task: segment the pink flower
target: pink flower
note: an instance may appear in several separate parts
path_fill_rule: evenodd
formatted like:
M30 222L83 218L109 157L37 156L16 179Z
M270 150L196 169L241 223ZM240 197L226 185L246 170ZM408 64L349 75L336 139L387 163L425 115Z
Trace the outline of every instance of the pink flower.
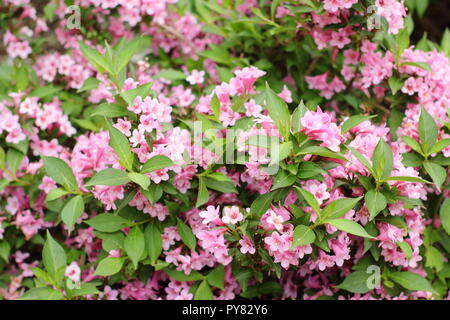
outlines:
M249 101L244 104L244 106L246 110L246 116L251 117L249 116L258 117L261 113L262 108L261 106L256 104L256 102L252 99L249 100Z
M71 280L76 283L79 283L80 281L80 277L81 271L77 263L75 261L70 264L70 265L66 267L65 272L65 276L69 278Z
M239 243L241 246L240 250L242 254L247 254L245 253L253 254L257 251L256 250L254 247L252 242L251 241L248 237L244 236L243 239L239 240Z
M239 207L235 206L231 206L233 207L228 207L224 208L224 214L222 218L222 221L226 224L230 224L228 223L235 224L243 220L244 218L243 214L240 211Z
M192 72L186 79L191 85L200 84L201 84L204 82L204 78L205 72L203 71L193 70Z
M199 214L201 218L203 218L202 224L203 222L203 224L216 223L218 219L220 222L219 211L220 213L220 208L218 205L215 209L215 207L211 205L206 208L206 211L201 211Z

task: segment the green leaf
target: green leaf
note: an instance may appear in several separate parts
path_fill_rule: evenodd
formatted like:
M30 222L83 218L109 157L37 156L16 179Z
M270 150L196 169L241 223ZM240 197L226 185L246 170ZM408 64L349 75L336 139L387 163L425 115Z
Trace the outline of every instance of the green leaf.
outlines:
M281 135L284 137L285 141L288 141L290 137L290 115L288 107L286 103L279 97L273 91L266 82L266 88L265 92L266 98L266 105L270 116L276 125Z
M7 151L6 156L6 162L10 171L14 174L16 173L20 166L24 157L23 153L15 149L11 148L10 147Z
M426 71L431 72L433 71L431 67L428 63L424 62L404 62L399 65L401 66L411 66L420 68Z
M194 296L194 300L212 300L213 298L213 294L206 280L203 280L200 284L196 291Z
M60 292L51 288L47 287L39 287L37 288L33 288L27 291L24 295L19 298L19 300L63 300L64 298L63 294Z
M347 161L348 159L343 155L339 153L333 152L328 149L324 147L316 146L310 146L308 147L303 148L296 154L299 155L318 155L323 157L342 160Z
M224 266L220 265L210 271L206 278L209 284L222 290L224 290L224 279L225 273Z
M84 82L83 86L79 89L76 91L79 93L92 90L97 88L100 82L101 81L95 78L91 77L87 79Z
M380 192L374 190L370 190L365 194L365 199L366 205L370 215L370 220L374 219L379 212L380 212L387 207L387 201L384 195Z
M294 232L293 240L292 244L292 248L295 248L299 246L303 246L308 245L314 242L316 237L316 236L313 230L306 226L303 225L299 225L295 227Z
M16 87L19 92L24 92L28 86L29 82L28 72L27 68L25 64L22 64L20 68L17 70L16 79Z
M443 227L446 232L450 235L450 199L448 198L444 200L440 208L440 219Z
M431 115L427 112L425 108L422 107L420 116L419 121L419 135L422 148L427 155L431 149L435 144L437 140L438 134L438 129L435 121Z
M361 164L363 164L366 169L373 175L374 175L374 170L373 170L371 165L364 155L359 152L359 151L352 147L348 147L348 148Z
M128 221L121 217L113 214L104 213L96 216L91 219L84 221L87 224L92 227L96 230L103 232L115 232L120 230L128 226Z
M173 161L169 158L165 156L160 155L156 155L145 162L140 171L142 173L148 173L156 171L164 168L173 166L174 165Z
M130 107L132 104L133 106L135 98L139 96L143 99L148 96L149 96L150 92L150 87L151 89L153 83L149 82L144 84L137 87L137 88L125 91L120 93L120 95Z
M215 172L203 177L206 187L223 193L238 193L238 192L233 182L230 178L225 175L221 173Z
M119 47L117 49L117 63L115 67L115 74L119 74L126 66L133 56L143 49L150 46L151 41L150 37L146 36L140 36L130 41L124 39L122 43L119 43Z
M426 160L423 164L423 165L427 173L429 174L438 190L440 191L442 185L445 181L447 177L447 171L441 166L431 162L427 161Z
M127 137L124 134L114 127L107 120L107 126L109 133L110 139L109 144L115 151L120 160L121 165L130 171L131 171L134 157L134 155L131 150Z
M300 131L302 127L301 123L301 119L302 119L304 115L308 110L305 105L302 99L299 104L292 114L292 132L295 133L299 132Z
M74 226L78 219L80 218L84 211L84 204L82 196L78 195L70 199L66 204L63 209L61 213L61 218L63 222L67 225L69 234L70 234L73 229Z
M405 256L408 260L412 257L413 252L411 247L408 243L404 242L396 242L397 246L404 252Z
M443 269L444 265L444 257L442 253L436 248L432 246L428 246L430 247L426 247L426 267L432 268L436 269L437 272L439 272Z
M430 182L426 180L417 177L399 176L391 176L393 177L388 177L382 180L383 182L388 181L401 181L410 182L425 183L429 184Z
M179 70L171 69L164 69L152 77L156 79L162 78L168 80L174 81L179 80L185 80L186 78L186 74L183 72Z
M297 179L297 177L296 176L291 174L287 171L283 170L280 170L275 179L272 187L271 190L275 190L293 185Z
M351 220L345 219L331 219L333 220L328 220L324 222L327 223L333 226L342 231L355 235L366 238L374 238L374 237L367 233L362 226L355 222Z
M346 276L344 281L340 284L335 287L341 289L354 293L364 294L372 290L368 288L367 283L371 274L364 271L356 271Z
M4 240L0 242L0 257L4 259L7 262L9 262L9 256L11 252L11 245L5 240Z
M306 190L296 186L294 186L302 195L311 208L320 216L321 212L319 204L313 194Z
M161 254L163 248L162 245L162 237L161 233L159 229L154 221L153 221L149 223L144 232L144 236L146 245L146 249L148 253L150 259L152 263L155 263L158 258Z
M450 146L450 139L446 138L448 139L443 139L439 141L431 147L431 149L429 153L432 154L437 153L441 151L449 146Z
M85 185L85 187L93 186L97 185L108 186L115 186L124 185L130 182L130 180L127 175L125 171L112 168L108 168L96 173Z
M393 154L391 149L389 145L381 137L373 153L372 158L372 167L375 174L375 178L378 180L382 180L384 178L389 176L392 171L393 165Z
M124 258L120 257L108 257L100 261L95 271L94 275L103 276L110 276L115 274L119 272L122 268L124 262Z
M126 237L124 241L124 248L127 254L133 262L134 269L136 270L139 262L145 250L145 242L144 235L138 226L134 226L131 230Z
M447 27L444 33L443 37L441 41L441 47L443 52L448 56L450 56L450 31Z
M356 205L362 198L363 197L359 197L357 198L344 198L338 199L333 201L325 207L322 211L322 217L324 220L331 219L337 219L343 216L356 206Z
M48 176L58 183L63 186L69 191L73 192L78 190L78 184L73 173L71 168L67 164L65 161L58 158L52 157L42 157L44 162L44 166Z
M358 125L365 121L373 118L377 116L376 115L370 116L359 115L355 115L346 120L342 126L341 131L343 134L347 132Z
M298 168L298 172L297 177L301 179L308 179L316 176L325 172L320 166L312 162L301 162Z
M47 231L47 238L44 244L42 255L42 260L45 267L47 271L53 279L58 283L63 274L65 269L67 260L65 251L61 245L53 239L48 230Z
M188 275L186 275L183 271L179 271L174 269L169 268L165 268L164 271L172 278L177 281L183 282L190 281L204 280L204 276L198 272L197 271L193 271Z
M423 155L422 147L420 145L417 141L410 137L406 136L401 136L402 140L412 149L418 153L422 155Z
M389 77L388 83L393 95L394 95L403 87L404 83L404 81L394 76L390 78Z
M210 102L211 108L211 109L216 120L216 121L220 122L220 102L216 94L214 93L211 99L211 104Z
M79 42L79 46L80 50L85 58L89 61L94 68L101 73L107 71L107 72L112 74L113 72L112 67L109 63L106 57L102 55L99 51L90 47L84 43L80 41Z
M404 271L398 271L392 272L392 271L388 273L390 279L399 284L406 289L414 291L425 291L434 293L435 291L431 285L428 280L417 274L412 272Z
M139 185L142 189L147 190L150 185L151 182L149 177L143 174L138 173L134 172L130 172L129 174L128 172L128 178L135 183Z
M288 157L292 151L293 145L291 141L289 141L281 144L276 144L271 150L271 161L269 165L273 165L278 163Z
M251 205L250 210L250 214L259 216L265 213L269 208L272 201L275 196L275 192L271 192L260 195L256 200L255 199Z
M47 202L55 200L62 197L63 196L67 195L69 192L63 189L59 188L57 188L50 190L50 191L47 195L45 201Z
M196 202L196 206L197 208L201 206L209 201L209 194L205 184L204 179L203 177L199 177L199 188Z
M94 109L90 116L93 117L98 116L102 116L110 118L114 118L126 116L132 117L133 115L127 108L126 106L119 104L114 104L102 103Z
M44 98L49 96L53 96L57 93L62 90L62 87L52 86L54 85L50 85L46 86L37 88L30 93L29 96L34 96L40 98Z
M178 218L177 219L177 225L178 231L183 242L189 249L194 250L195 250L196 244L196 239L190 227L183 222L183 221Z

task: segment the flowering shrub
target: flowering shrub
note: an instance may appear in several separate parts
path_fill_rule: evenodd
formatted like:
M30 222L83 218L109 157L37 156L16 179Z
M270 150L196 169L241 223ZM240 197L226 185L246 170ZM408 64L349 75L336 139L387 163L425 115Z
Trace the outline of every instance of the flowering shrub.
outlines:
M450 164L450 32L439 45L424 38L417 44L409 43L414 24L402 0L285 0L279 1L233 0L53 0L47 1L5 0L0 7L2 41L0 77L0 296L4 299L231 299L242 298L295 299L440 299L449 297L450 210L448 168Z

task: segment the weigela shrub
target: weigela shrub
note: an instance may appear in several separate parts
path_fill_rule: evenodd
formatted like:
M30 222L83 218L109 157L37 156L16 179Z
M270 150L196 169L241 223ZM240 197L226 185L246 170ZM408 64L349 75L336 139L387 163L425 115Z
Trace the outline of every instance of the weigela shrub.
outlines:
M449 296L450 210L448 171L450 152L449 116L450 88L450 35L447 31L440 45L423 38L418 44L409 40L415 26L410 14L420 6L409 0L409 11L402 0L287 0L279 1L233 0L53 0L49 1L5 0L0 8L2 42L0 76L0 296L4 299L355 299L441 299Z

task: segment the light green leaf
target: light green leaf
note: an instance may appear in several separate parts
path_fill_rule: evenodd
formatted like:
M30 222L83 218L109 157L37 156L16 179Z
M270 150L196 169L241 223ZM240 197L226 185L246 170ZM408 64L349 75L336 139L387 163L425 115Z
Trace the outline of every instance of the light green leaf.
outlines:
M372 166L375 176L377 180L381 180L384 178L389 176L392 170L393 166L393 154L391 149L389 145L385 141L381 137L373 153L372 158Z
M425 108L422 107L420 116L419 121L419 135L422 148L427 155L431 149L435 144L437 140L438 134L438 129L435 121L431 115L427 112Z
M423 164L426 171L431 177L435 185L439 191L441 190L441 186L445 181L447 177L447 171L441 166L431 162L427 161L426 160Z
M156 75L152 77L156 79L162 78L168 80L174 81L179 80L185 80L186 78L186 74L183 72L179 70L171 69L163 69L163 70L156 74Z
M404 271L396 271L394 272L389 272L388 275L390 279L399 284L403 287L409 290L416 291L425 291L434 293L435 291L431 285L428 280L416 273Z
M222 290L224 290L224 280L225 272L224 267L223 265L219 265L210 272L207 276L207 280L210 285L218 288Z
M190 227L183 222L183 221L178 218L177 219L177 225L178 231L183 242L189 249L194 250L195 250L196 244L196 239Z
M63 222L67 225L69 234L70 234L73 229L74 226L78 219L80 218L84 211L84 204L82 196L78 195L69 200L64 207L61 213L61 218Z
M96 173L85 185L85 187L93 186L97 185L110 186L115 186L124 185L131 181L130 180L127 175L125 171L112 168L108 168Z
M84 222L92 227L96 230L103 232L115 232L120 230L128 226L128 221L121 217L113 214L104 213L96 216L91 219L84 221Z
M350 130L363 122L373 118L377 116L374 115L372 116L356 115L355 115L346 120L342 126L341 131L343 134L349 131Z
M112 74L113 72L112 67L109 63L106 57L103 55L97 50L90 47L84 43L80 41L79 46L80 50L85 58L89 61L94 68L101 73L107 71L107 72Z
M48 176L58 183L63 186L69 191L73 192L78 190L78 184L73 173L71 168L67 164L65 161L58 158L52 157L42 157L44 162L44 166Z
M308 245L314 242L316 237L314 231L308 227L303 225L299 225L295 227L294 232L293 240L292 244L292 248L295 248L299 246L303 246Z
M381 192L373 190L369 190L365 195L365 199L366 205L370 215L370 220L374 219L379 212L380 212L387 207L387 201L385 197Z
M127 254L132 261L135 270L136 270L139 262L145 250L145 242L144 235L138 226L134 226L130 231L126 237L124 241L124 248Z
M14 174L17 172L24 157L23 153L15 149L11 148L10 147L7 151L6 156L6 162L10 171Z
M196 202L196 206L197 208L208 202L209 198L209 194L204 181L203 177L199 177L199 188Z
M319 204L313 194L306 190L296 186L294 186L302 195L311 208L320 216L321 212Z
M160 155L156 155L145 162L140 171L142 173L147 173L155 171L172 166L174 165L173 161L169 158L165 156Z
M53 239L48 230L47 231L47 238L44 244L42 255L42 260L45 267L47 271L53 279L58 283L61 278L65 270L67 260L65 251L61 245Z
M364 271L356 271L346 276L344 281L340 284L335 287L341 289L354 293L356 293L363 294L369 292L370 290L367 285L368 280L371 275L372 274Z
M144 100L145 97L149 96L150 92L150 88L152 87L152 82L148 82L148 83L143 84L134 89L128 90L120 93L120 96L124 99L126 103L130 106L134 104L134 100L139 96Z
M120 257L108 257L100 261L95 271L94 275L103 276L110 276L115 274L119 272L122 268L124 262L124 258Z
M19 300L63 300L64 298L63 294L60 292L51 288L47 287L39 287L37 288L33 288L27 291L24 295L19 298Z
M159 229L154 221L153 221L149 223L144 232L144 236L146 245L146 249L152 263L155 263L161 253L163 248L162 245L162 237L161 233Z
M124 134L114 127L107 120L107 126L109 133L110 139L109 144L115 151L120 160L121 165L130 171L131 171L133 163L134 156L132 152L127 138Z
M266 98L266 105L270 116L275 123L281 135L285 138L285 142L289 140L290 126L290 115L288 107L286 103L279 97L272 90L266 82L266 88L265 92Z
M374 237L367 233L362 226L355 222L351 220L345 219L331 219L333 220L328 220L324 222L327 223L333 226L342 231L355 235L366 238L374 238Z
M150 185L151 182L149 177L143 174L138 173L134 172L130 172L129 174L128 172L128 178L135 183L139 185L142 189L147 190Z
M208 284L206 280L203 280L198 287L194 296L194 300L211 300L213 299L213 295L211 289Z
M359 197L357 198L344 198L338 199L333 201L325 207L322 211L322 217L324 220L331 219L337 219L343 216L356 206L356 205L362 198L363 197Z
M444 200L440 208L440 219L443 227L446 232L450 235L450 199L448 198Z

